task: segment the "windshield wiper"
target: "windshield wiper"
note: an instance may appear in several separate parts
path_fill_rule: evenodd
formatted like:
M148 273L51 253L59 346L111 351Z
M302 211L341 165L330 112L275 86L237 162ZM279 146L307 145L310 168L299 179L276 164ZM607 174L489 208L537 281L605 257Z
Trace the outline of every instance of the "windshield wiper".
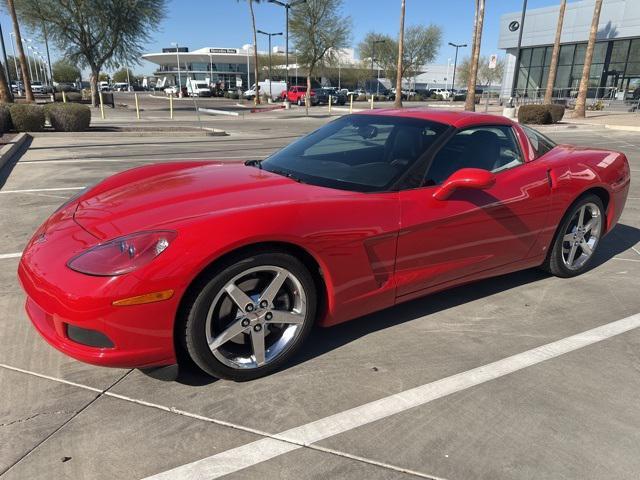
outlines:
M299 183L306 183L305 181L298 177L293 174L293 173L279 169L272 169L270 170L266 170L268 171L275 174L280 175L293 180Z
M248 160L244 162L244 165L249 166L256 167L260 169L262 169L262 160L257 160L253 159L255 160Z

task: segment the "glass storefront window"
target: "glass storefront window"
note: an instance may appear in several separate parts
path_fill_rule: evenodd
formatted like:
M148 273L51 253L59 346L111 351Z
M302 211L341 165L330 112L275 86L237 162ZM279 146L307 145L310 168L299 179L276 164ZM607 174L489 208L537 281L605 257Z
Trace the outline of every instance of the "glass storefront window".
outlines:
M529 94L531 95L534 90L541 88L541 83L542 67L531 67L529 70L529 76L527 89L530 90Z
M561 65L572 65L573 61L573 57L575 48L575 45L563 45L560 49L559 59L558 64Z
M571 66L562 66L562 65L558 67L555 82L555 88L560 88L560 89L569 87L570 83Z
M631 63L627 64L627 68L625 73L627 77L630 76L640 76L640 62L633 62L635 63Z
M546 48L542 47L540 48L536 48L532 50L532 54L530 66L542 66L544 62L545 49Z
M604 63L605 61L606 53L608 42L599 42L595 44L593 54L592 63Z
M574 61L577 63L583 63L585 59L586 51L586 44L577 44L576 47Z
M629 45L629 40L622 40L620 41L614 41L613 45L610 62L626 62Z
M628 61L631 62L640 62L640 39L636 39L631 42L631 48L630 48Z
M553 51L553 47L547 47L546 50L544 65L544 66L548 66L550 65Z
M527 88L527 82L528 72L527 68L523 67L520 67L517 82L517 89L519 90L523 90Z
M523 49L521 52L520 66L529 66L531 63L531 57L532 49L528 48L529 49Z

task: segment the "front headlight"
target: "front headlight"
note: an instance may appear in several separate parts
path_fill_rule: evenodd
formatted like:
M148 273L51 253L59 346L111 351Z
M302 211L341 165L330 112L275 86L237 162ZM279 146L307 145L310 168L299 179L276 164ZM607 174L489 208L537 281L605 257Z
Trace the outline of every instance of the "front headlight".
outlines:
M149 263L163 252L177 236L176 231L146 231L120 237L94 247L75 256L66 263L68 267L81 273L98 276L114 276L128 273Z

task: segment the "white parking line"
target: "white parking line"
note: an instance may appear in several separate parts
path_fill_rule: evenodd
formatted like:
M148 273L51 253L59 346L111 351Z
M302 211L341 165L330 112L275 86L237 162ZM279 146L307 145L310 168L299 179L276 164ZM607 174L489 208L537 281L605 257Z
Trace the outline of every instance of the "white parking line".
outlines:
M446 396L504 376L640 327L640 313L521 353L492 363L399 393L342 412L230 450L148 477L146 480L177 480L201 478L214 479L230 474L311 444L408 410Z
M47 192L62 191L81 190L87 187L84 186L79 187L75 187L53 188L31 189L17 190L0 190L0 194L28 193Z
M0 260L3 259L5 259L20 258L22 255L21 251L20 253L14 253L4 254L0 254Z

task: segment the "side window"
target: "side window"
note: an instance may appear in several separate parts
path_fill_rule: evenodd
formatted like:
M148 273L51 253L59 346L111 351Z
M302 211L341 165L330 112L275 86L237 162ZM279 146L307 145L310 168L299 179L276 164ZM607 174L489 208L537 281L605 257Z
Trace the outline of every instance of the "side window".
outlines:
M553 149L557 145L552 141L532 128L522 125L521 127L527 136L535 153L535 158L538 158L544 155L549 151Z
M515 167L523 163L522 155L512 128L508 126L483 126L461 130L443 146L435 156L430 166L424 181L425 186L440 184L455 172L463 168L478 168L496 172Z

